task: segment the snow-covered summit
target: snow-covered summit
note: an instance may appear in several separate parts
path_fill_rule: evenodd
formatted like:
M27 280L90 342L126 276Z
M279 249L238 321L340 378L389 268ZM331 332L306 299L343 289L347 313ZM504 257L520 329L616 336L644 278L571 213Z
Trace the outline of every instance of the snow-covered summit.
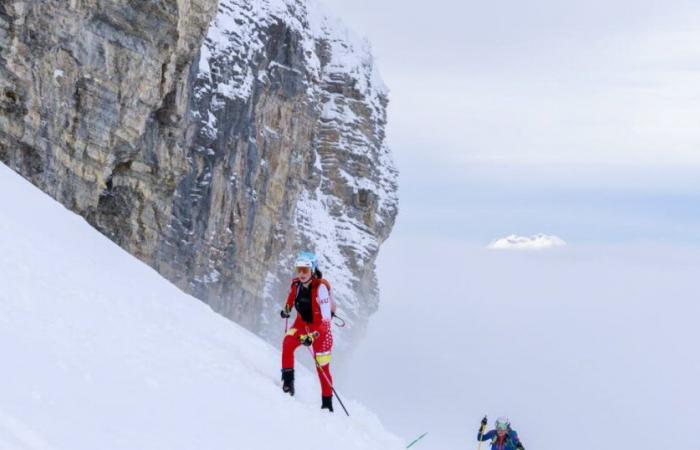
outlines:
M397 449L403 446L382 428L377 419L356 403L349 400L352 418L320 412L317 379L300 367L296 398L285 397L279 389L279 352L256 336L211 311L209 307L182 292L71 213L0 164L0 190L3 194L3 211L0 221L0 349L3 360L3 380L0 384L0 449L74 450L115 449L181 450L204 449Z
M513 234L503 238L496 240L489 244L488 248L500 250L539 250L565 246L566 242L562 239L554 235L539 234L527 237Z

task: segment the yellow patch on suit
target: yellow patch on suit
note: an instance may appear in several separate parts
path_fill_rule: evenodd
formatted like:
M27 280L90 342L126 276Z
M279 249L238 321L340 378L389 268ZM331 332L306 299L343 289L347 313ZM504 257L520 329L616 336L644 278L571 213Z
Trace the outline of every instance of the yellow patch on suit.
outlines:
M294 336L296 334L297 330L296 328L291 328L287 331L287 335L290 336Z
M331 352L324 352L320 353L316 353L316 360L320 366L324 366L329 364L331 359Z

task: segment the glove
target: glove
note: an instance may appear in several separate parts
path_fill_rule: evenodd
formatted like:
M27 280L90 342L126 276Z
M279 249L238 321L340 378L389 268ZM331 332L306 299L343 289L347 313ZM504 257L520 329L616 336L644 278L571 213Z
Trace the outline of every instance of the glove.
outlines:
M523 446L519 441L516 445L516 450L525 450Z
M314 333L309 333L305 335L300 336L300 340L303 345L308 347L312 345L316 337L318 337L319 333L317 332L312 332Z
M483 416L485 417L481 420L480 426L478 432L478 436L480 440L487 423L487 416Z
M487 416L484 416L482 420L481 421L479 429L479 433L482 433L485 428L487 425Z
M280 317L286 319L290 317L290 309L288 305L285 305L283 309L280 312Z

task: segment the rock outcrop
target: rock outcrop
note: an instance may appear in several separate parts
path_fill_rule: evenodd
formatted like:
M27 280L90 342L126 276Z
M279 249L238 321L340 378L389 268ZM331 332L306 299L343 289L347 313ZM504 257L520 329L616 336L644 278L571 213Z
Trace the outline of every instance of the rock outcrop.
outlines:
M384 137L387 97L367 45L326 16L312 0L220 0L165 0L144 2L124 0L11 0L0 3L0 159L183 289L210 304L214 309L271 339L277 326L268 326L287 290L294 251L308 247L318 252L343 314L359 329L376 308L378 297L374 263L379 247L392 228L397 211L396 174Z

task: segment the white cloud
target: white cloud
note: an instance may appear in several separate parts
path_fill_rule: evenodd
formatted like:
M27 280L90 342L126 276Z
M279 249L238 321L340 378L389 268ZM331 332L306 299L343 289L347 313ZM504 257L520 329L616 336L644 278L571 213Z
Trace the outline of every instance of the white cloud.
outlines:
M553 235L538 234L528 237L514 235L510 235L492 242L488 247L489 249L506 250L514 249L519 250L537 250L565 246L566 242L560 238Z

